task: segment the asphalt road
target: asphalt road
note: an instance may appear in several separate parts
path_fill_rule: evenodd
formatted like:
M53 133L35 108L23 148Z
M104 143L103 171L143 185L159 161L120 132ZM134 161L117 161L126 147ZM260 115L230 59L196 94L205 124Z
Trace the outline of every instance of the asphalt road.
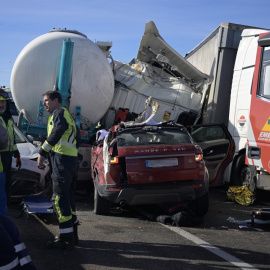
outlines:
M80 245L71 251L55 251L47 250L46 243L58 234L58 230L56 217L52 215L31 215L27 218L25 214L21 217L16 218L20 212L18 203L12 203L9 207L9 214L18 226L20 233L38 270L87 269L207 269L270 269L270 251L269 246L270 238L269 234L270 225L257 225L253 227L249 224L245 227L238 227L243 225L229 222L228 218L234 218L235 222L250 220L250 213L252 209L257 209L262 206L267 207L269 203L268 194L264 194L251 206L243 206L233 202L226 201L226 188L210 188L210 208L208 213L204 218L204 222L198 226L180 227L163 225L146 217L140 213L132 210L120 211L116 209L108 216L98 216L93 213L93 194L77 194L78 217L81 223L79 229Z

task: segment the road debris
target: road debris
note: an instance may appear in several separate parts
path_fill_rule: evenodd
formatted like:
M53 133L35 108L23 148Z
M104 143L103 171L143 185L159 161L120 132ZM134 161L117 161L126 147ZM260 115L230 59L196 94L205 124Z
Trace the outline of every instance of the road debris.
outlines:
M255 194L249 190L250 189L246 186L231 186L228 188L227 195L227 200L236 202L242 205L249 206L247 205L253 204L253 203L255 200Z

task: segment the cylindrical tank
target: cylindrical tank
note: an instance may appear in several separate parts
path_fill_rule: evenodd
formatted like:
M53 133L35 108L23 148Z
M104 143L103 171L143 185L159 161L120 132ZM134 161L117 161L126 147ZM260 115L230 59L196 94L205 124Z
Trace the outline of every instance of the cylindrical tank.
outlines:
M101 49L84 35L76 31L63 30L59 29L38 37L25 46L17 58L13 67L11 78L11 91L16 105L19 110L24 109L35 124L37 120L39 102L43 99L42 95L47 91L55 89L57 85L61 60L63 41L70 38L74 43L71 72L70 87L70 98L67 104L71 113L75 115L76 106L81 106L81 110L83 129L87 128L101 119L111 103L114 91L114 79L110 64ZM49 114L46 112L44 115L43 124L46 125Z

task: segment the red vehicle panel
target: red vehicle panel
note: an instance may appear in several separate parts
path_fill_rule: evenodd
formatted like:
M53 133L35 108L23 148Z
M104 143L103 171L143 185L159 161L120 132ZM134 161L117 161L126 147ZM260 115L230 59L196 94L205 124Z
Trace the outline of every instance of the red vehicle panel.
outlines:
M158 183L163 182L179 181L192 180L204 180L205 172L205 166L200 166L200 164L196 164L195 157L195 152L200 153L194 146L193 148L193 152L188 153L180 149L185 149L183 145L173 149L166 149L152 148L153 153L163 152L165 149L167 154L171 150L171 154L162 155L142 156L138 157L126 158L126 167L128 178L128 184L149 183L154 182ZM143 151L145 150L138 149L138 151Z
M250 123L248 137L248 158L247 163L251 165L255 165L261 167L270 173L270 105L269 84L270 66L269 59L270 61L269 52L270 54L269 42L268 46L258 46L256 62L255 66L252 90L252 94L250 110ZM260 35L260 39L263 37L270 39L270 33L265 33Z

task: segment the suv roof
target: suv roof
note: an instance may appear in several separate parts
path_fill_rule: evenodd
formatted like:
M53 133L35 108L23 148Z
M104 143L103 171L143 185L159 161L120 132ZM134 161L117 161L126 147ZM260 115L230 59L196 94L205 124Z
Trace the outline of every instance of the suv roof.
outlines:
M110 129L112 131L122 132L125 130L136 129L141 128L150 129L150 128L154 129L155 127L158 128L180 128L184 130L186 130L186 129L183 125L176 123L173 121L166 121L168 122L164 122L154 125L144 124L140 123L124 122L122 122L115 126Z

